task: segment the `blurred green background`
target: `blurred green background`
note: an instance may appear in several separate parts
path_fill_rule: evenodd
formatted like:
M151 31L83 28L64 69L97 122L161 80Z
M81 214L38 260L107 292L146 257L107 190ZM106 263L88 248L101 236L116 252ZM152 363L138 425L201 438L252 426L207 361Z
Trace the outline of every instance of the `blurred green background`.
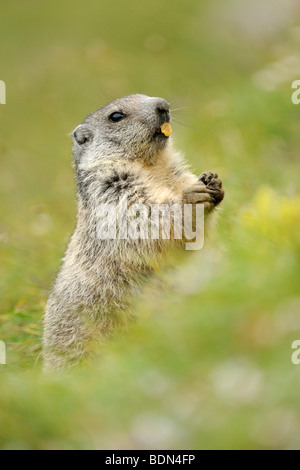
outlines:
M0 79L7 83L7 105L0 105L0 232L1 272L0 340L7 342L7 366L0 366L0 448L5 449L229 449L300 448L300 368L291 363L292 342L300 338L300 192L299 188L300 108L291 103L291 83L300 78L300 10L298 0L258 1L235 0L139 1L57 1L18 0L0 3ZM174 110L174 139L197 173L210 169L219 171L227 191L217 230L205 250L183 258L172 275L171 287L156 290L149 287L134 307L138 318L127 333L120 333L104 347L96 362L65 377L41 377L40 350L43 311L48 293L75 222L76 206L74 178L71 167L70 132L91 112L112 99L135 92L168 98Z

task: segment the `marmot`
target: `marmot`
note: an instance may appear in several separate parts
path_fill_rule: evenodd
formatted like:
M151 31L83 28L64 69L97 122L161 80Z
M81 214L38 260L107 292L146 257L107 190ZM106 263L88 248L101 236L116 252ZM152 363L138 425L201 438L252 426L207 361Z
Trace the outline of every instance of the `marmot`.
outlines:
M170 122L170 104L164 99L137 94L124 97L106 105L86 118L73 132L73 150L78 192L78 209L77 224L67 249L63 263L47 303L44 325L43 355L46 368L59 369L76 364L91 353L92 345L111 333L116 326L124 323L129 316L128 301L139 289L142 282L150 276L159 255L177 244L178 240L99 239L98 228L99 220L98 209L101 204L117 203L122 197L126 197L128 206L138 203L148 206L152 204L203 204L207 215L223 200L224 194L221 181L215 172L206 172L199 179L187 169L180 154L173 150L170 132L163 132L163 125Z

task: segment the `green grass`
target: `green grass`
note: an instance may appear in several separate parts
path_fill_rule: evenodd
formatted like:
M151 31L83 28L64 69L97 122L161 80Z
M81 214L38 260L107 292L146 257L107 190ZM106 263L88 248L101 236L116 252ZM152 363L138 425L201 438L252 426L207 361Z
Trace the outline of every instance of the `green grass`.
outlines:
M300 108L291 104L291 83L300 77L300 66L286 65L286 58L293 56L299 61L299 16L288 11L280 26L276 9L270 10L265 28L259 29L260 7L256 4L257 33L252 34L238 22L237 2L229 2L226 16L218 1L115 2L101 1L44 2L15 0L1 5L0 51L1 77L7 85L7 105L0 105L0 244L1 260L0 283L0 339L7 343L8 364L0 367L0 448L5 449L105 449L300 448L300 369L291 364L292 342L300 337L300 190L299 186ZM119 334L104 346L95 363L74 371L66 377L43 377L39 360L44 304L76 218L75 187L71 166L69 133L89 113L111 99L133 92L168 98L174 108L185 108L175 112L174 139L197 173L212 168L220 173L227 191L217 230L205 251L183 257L172 275L172 287L157 290L148 288L135 305L137 319L128 332ZM273 90L267 91L261 72L267 70L276 85ZM256 28L255 18L249 15L250 31Z

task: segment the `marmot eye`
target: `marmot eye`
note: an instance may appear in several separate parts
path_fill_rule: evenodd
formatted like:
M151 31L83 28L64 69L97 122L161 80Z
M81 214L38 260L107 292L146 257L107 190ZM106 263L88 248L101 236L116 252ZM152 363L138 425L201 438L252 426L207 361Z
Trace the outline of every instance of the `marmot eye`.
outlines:
M114 123L118 122L125 118L126 117L123 113L119 112L115 112L113 113L109 116L109 120Z

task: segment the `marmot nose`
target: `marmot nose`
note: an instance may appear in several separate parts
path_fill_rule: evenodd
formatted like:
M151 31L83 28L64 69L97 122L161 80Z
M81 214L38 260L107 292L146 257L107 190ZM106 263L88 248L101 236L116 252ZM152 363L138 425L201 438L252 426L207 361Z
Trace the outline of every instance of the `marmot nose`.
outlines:
M170 107L169 103L166 100L162 99L158 99L156 103L156 110L158 115L162 117L166 121L170 121Z

